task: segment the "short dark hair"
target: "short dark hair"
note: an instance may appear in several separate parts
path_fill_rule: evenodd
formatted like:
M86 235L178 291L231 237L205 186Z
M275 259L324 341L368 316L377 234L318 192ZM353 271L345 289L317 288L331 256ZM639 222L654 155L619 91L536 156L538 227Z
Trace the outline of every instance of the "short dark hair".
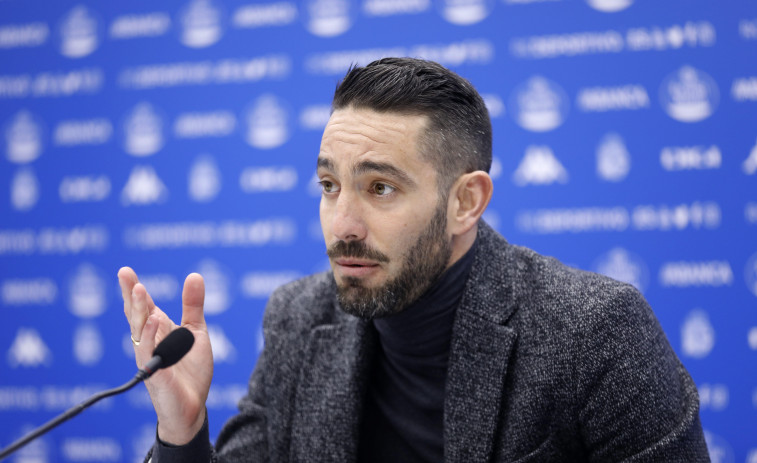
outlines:
M455 180L462 174L479 170L489 172L492 160L492 145L491 124L488 112L483 100L471 83L435 62L410 58L381 58L364 67L352 66L336 89L332 104L332 111L351 107L369 109L376 111L423 115L428 116L429 124L422 140L422 156L436 167L438 187L445 198Z

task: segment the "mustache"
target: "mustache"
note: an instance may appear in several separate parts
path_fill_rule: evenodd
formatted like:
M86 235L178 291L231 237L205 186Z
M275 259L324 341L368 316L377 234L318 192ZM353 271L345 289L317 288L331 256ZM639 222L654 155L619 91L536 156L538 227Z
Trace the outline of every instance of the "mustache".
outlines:
M362 258L372 260L378 262L389 262L389 257L379 251L369 247L362 241L341 241L341 240L332 244L327 250L328 257L332 259L342 257Z

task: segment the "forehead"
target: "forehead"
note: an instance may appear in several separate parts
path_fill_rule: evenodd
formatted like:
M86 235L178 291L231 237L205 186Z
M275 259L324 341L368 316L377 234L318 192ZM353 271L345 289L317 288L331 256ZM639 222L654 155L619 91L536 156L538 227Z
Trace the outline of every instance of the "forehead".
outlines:
M328 159L332 165L346 162L372 159L401 164L410 167L429 166L421 159L420 146L421 138L427 126L427 116L376 111L367 109L344 108L334 111L324 131L318 160Z

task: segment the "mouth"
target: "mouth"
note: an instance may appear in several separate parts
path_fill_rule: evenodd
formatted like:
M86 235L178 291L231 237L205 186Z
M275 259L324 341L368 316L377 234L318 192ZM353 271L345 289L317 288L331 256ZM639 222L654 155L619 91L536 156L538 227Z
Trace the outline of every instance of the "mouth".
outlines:
M351 258L339 258L334 260L335 268L342 276L351 277L364 277L369 275L378 270L380 266L377 262L363 259Z

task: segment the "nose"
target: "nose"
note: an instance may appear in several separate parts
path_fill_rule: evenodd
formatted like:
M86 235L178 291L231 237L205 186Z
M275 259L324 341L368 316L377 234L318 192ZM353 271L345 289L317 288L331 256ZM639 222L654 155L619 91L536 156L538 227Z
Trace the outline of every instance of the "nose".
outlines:
M334 237L343 241L355 241L365 239L367 230L362 215L363 211L357 197L352 193L343 189L338 196L332 206L331 217L331 232Z

